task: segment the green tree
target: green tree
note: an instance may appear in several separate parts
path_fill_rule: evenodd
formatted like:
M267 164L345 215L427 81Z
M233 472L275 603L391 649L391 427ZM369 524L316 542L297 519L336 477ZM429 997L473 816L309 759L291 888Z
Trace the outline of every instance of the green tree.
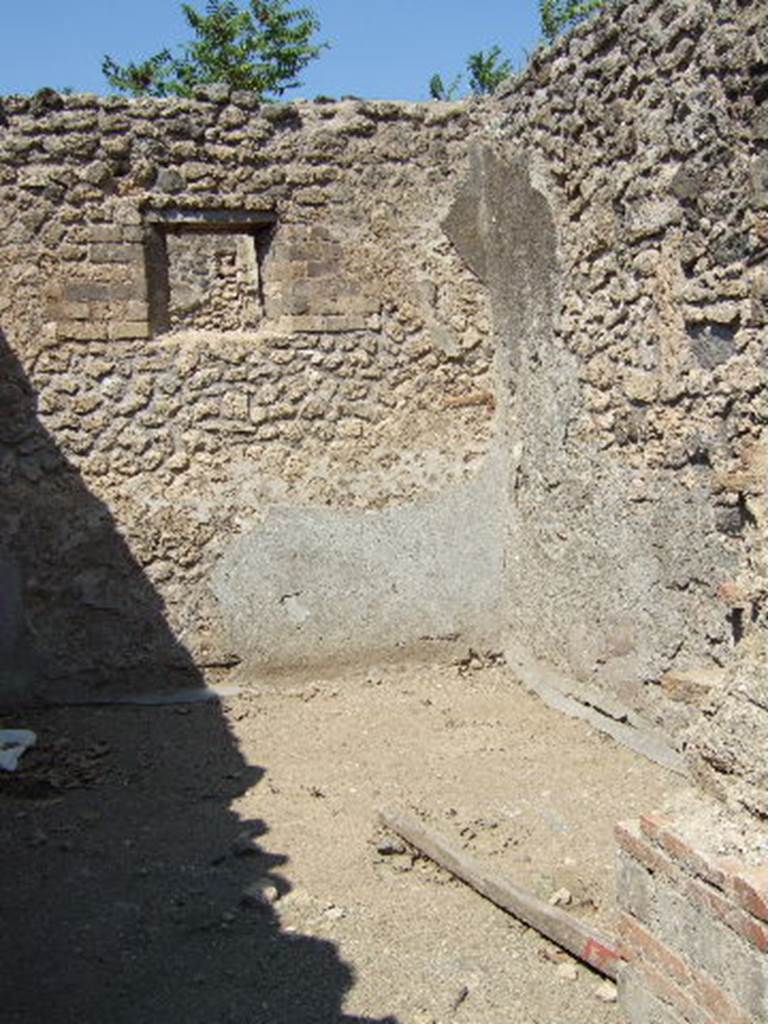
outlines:
M500 46L493 46L486 52L481 50L469 55L466 62L466 66L469 76L469 84L471 92L476 95L484 95L493 93L500 83L512 74L513 69L510 59L503 58ZM436 73L429 80L429 92L432 99L439 100L454 100L457 96L463 75L458 74L447 87L441 75Z
M461 74L455 76L448 86L446 86L442 77L439 73L434 73L430 79L429 84L429 89L430 97L434 100L453 100L457 98L459 88L462 77Z
M561 32L566 31L589 17L605 5L606 0L539 0L539 6L540 22L543 33L548 42L552 43Z
M512 74L512 65L510 60L506 58L502 59L500 46L494 46L486 53L482 50L470 55L467 61L467 69L469 73L469 82L472 92L479 95L492 94L501 82Z
M327 44L313 42L313 38L319 27L319 20L309 7L288 7L288 0L249 0L244 8L233 0L208 0L204 14L185 2L181 9L196 38L182 46L179 56L166 48L140 62L120 65L107 55L103 60L102 70L112 88L138 96L191 96L199 86L223 82L238 90L253 91L262 97L282 95L285 91L301 84L297 76L310 61L318 57Z

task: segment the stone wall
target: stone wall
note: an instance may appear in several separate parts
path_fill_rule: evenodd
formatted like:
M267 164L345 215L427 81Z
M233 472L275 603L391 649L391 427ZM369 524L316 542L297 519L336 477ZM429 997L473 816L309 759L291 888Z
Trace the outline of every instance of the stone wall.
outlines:
M252 97L216 87L194 102L51 95L4 99L0 143L0 319L8 368L3 385L3 647L15 651L7 691L33 676L48 695L140 678L157 686L185 656L215 679L241 664L243 676L330 661L503 645L516 670L614 729L642 738L656 732L671 764L685 758L700 783L740 806L765 814L765 774L755 753L768 728L761 678L766 653L765 466L768 203L765 185L766 30L758 2L621 3L540 55L493 100L460 104L306 103L257 106Z
M563 41L507 88L459 203L462 215L446 228L489 288L500 323L510 401L505 411L510 497L507 576L508 658L530 685L561 707L605 723L613 733L645 750L651 728L654 755L686 767L699 787L722 800L644 818L617 830L621 952L620 1005L631 1024L759 1024L768 1000L765 861L768 631L766 396L768 341L765 294L766 237L764 101L768 95L768 22L758 3L650 2L620 5ZM487 230L487 208L498 211L498 231Z
M659 729L715 789L726 776L740 801L766 813L765 761L756 755L768 740L765 688L768 575L766 563L766 370L768 366L766 153L765 112L768 28L760 3L648 2L619 5L533 60L526 74L502 91L465 207L474 204L476 242L505 270L486 277L508 324L503 341L514 396L506 413L512 501L508 543L509 655L533 683L555 669L569 698L631 727ZM498 236L484 230L483 209L499 210Z
M33 675L37 694L57 697L162 687L173 677L181 649L214 680L242 663L244 674L362 656L387 656L491 642L500 622L504 474L497 454L494 350L487 290L462 263L439 226L462 168L476 115L462 105L322 104L256 107L252 97L215 89L199 101L140 101L47 95L4 100L0 147L0 316L5 356L2 519L3 555L19 582L8 602L25 608L23 625L9 613L4 643L18 651L6 690L19 691Z
M257 105L252 97L215 86L195 101L134 101L50 94L1 101L0 135L0 698L107 699L213 681L388 657L451 657L503 648L513 670L546 698L679 769L720 802L703 839L700 813L618 829L626 970L620 996L633 1024L755 1020L765 989L764 845L754 845L755 822L767 816L766 381L768 361L768 26L759 0L641 0L618 4L544 53L493 99L454 104L324 103ZM733 820L740 863L723 866ZM715 945L695 939L715 929Z

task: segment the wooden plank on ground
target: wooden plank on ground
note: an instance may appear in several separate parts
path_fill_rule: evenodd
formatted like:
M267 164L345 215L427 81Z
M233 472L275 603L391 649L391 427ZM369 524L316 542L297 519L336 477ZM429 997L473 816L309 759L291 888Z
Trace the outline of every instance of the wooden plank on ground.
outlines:
M472 857L450 845L444 838L412 816L388 810L379 813L382 823L424 854L495 904L527 924L602 974L615 980L621 961L620 955L613 940L560 908L554 907L500 875L489 871Z

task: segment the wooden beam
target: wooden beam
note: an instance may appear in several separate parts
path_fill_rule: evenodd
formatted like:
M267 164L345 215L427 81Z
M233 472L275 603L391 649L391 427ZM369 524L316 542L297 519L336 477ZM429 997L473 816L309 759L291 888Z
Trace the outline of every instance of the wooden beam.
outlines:
M554 907L496 873L489 872L478 862L463 852L454 848L439 835L411 816L388 810L379 813L382 823L424 854L495 904L533 928L602 974L615 980L622 960L613 940L560 908Z

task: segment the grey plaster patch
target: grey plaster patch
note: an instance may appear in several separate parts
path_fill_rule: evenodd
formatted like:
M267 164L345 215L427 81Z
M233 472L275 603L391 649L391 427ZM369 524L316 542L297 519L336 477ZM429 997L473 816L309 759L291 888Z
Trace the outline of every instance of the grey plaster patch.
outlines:
M471 148L469 172L443 224L443 228L465 262L490 289L496 334L508 348L510 363L516 367L519 342L550 324L555 302L557 263L553 215L546 198L532 186L527 158L519 154L506 160L488 145L476 144Z
M477 476L438 495L383 510L343 510L274 507L262 525L231 542L215 569L210 583L235 649L243 660L242 671L280 669L360 658L368 654L407 654L420 648L431 652L449 637L468 645L490 643L498 632L502 600L503 506L499 491L501 477L497 460L491 458Z
M667 473L647 478L644 491L654 500L634 502L637 485L632 468L597 451L567 452L554 438L529 438L524 450L512 517L510 580L516 599L510 607L511 636L529 645L530 652L578 680L616 697L629 706L650 712L658 696L655 687L646 685L680 660L692 665L707 665L714 654L728 650L731 641L724 610L711 600L712 581L738 573L738 556L726 538L716 532L714 512L706 490L686 488Z
M638 479L634 470L596 444L571 439L584 408L580 362L554 327L559 311L558 243L553 215L545 195L532 185L527 158L518 155L506 160L487 146L472 151L471 170L443 226L469 266L487 283L491 292L496 332L502 352L501 374L514 398L504 413L510 458L506 577L508 640L596 693L603 703L609 694L627 707L656 716L660 697L652 683L679 658L690 664L707 664L732 643L725 617L711 598L710 581L737 571L738 557L716 533L711 499L705 488L689 487L665 472ZM732 355L733 325L708 323L691 328L692 345L700 364L713 367ZM615 435L620 443L639 443L645 427L626 418L616 418ZM678 720L668 713L664 723L670 736L685 722L681 711ZM635 501L639 485L648 501Z

